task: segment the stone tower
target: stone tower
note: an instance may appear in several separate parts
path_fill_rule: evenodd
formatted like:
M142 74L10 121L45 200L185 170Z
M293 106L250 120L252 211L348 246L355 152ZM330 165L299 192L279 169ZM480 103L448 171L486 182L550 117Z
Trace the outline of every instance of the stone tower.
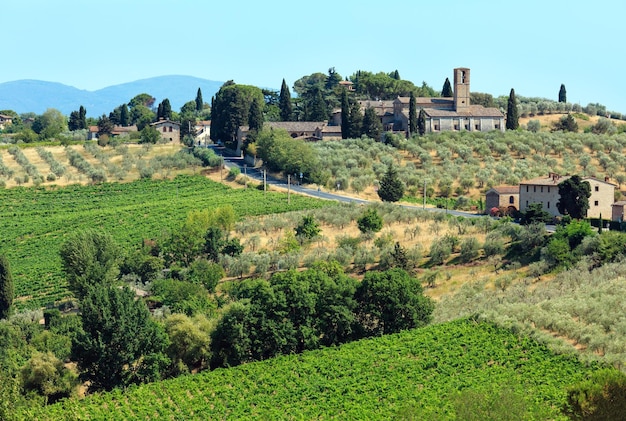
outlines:
M460 111L469 108L470 104L470 68L455 68L454 71L454 105L456 111Z

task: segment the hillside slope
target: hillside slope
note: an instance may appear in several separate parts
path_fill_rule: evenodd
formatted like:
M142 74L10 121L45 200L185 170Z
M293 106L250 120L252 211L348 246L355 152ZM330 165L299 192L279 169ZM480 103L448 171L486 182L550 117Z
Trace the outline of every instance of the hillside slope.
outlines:
M344 346L278 358L137 387L129 390L90 396L83 400L69 400L29 414L31 418L43 420L156 419L369 419L454 419L455 412L467 405L461 397L464 392L480 393L488 401L505 389L507 400L516 404L506 411L520 411L524 419L563 419L559 409L564 402L566 387L581 380L593 370L570 357L554 355L537 343L486 323L459 320L454 322L348 344Z

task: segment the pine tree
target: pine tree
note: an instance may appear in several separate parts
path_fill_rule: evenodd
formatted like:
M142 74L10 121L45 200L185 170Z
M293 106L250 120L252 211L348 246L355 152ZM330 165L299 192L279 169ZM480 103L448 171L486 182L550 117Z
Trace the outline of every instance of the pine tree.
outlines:
M558 98L558 102L566 103L567 102L566 91L564 84L561 84L559 93Z
M401 199L404 193L404 187L398 175L396 170L392 164L389 164L386 172L381 180L380 185L378 190L378 194L381 200L388 202L396 202Z
M419 113L417 121L417 127L419 135L422 136L425 134L426 130L426 118L424 109L422 108Z
M442 89L441 96L444 97L452 97L454 96L452 88L450 83L449 78L446 78Z
M8 259L4 255L0 255L0 319L6 319L10 313L10 310L13 302L14 294L13 280Z
M250 106L248 115L248 119L249 131L255 131L257 132L263 128L263 113L258 98L254 98Z
M408 129L408 133L409 137L417 132L418 128L417 123L417 116L416 101L413 91L410 95L409 106Z
M293 115L293 109L290 92L288 86L283 78L279 97L279 101L280 117L282 121L292 121Z
M196 110L197 112L201 112L203 109L203 104L204 106L201 89L199 88L198 87L197 94L195 101L196 105Z
M508 101L507 108L506 129L511 130L517 130L519 126L519 118L517 105L515 93L514 89L511 89Z

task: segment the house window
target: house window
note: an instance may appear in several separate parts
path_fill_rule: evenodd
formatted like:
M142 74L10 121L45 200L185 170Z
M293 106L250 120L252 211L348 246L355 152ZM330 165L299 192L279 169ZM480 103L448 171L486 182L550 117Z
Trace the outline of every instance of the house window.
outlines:
M526 189L527 194L529 191L529 187L527 184Z
M459 125L458 123L454 123L454 130L457 131L459 130Z
M514 196L510 196L509 199L509 204L514 204Z
M470 126L469 123L467 124L465 124L465 130L469 130L468 131L470 130Z
M598 206L599 204L600 203L596 200L595 202L594 200L594 206Z
M526 202L526 206L527 208L529 203L527 200Z
M476 131L480 131L480 124L475 124L475 129Z
M533 186L533 192L536 192L536 186Z
M550 186L548 186L548 188L547 192L550 193Z
M172 132L172 128L173 129L170 125L169 130L169 132Z
M595 186L595 191L598 192L599 192L599 186Z
M550 207L550 203L548 200L547 205L547 209L551 208Z
M542 185L540 189L541 193L543 193L543 187Z
M440 129L440 121L439 119L435 119L434 121L433 119L433 130L435 131L439 131Z
M163 132L166 132L167 130L167 128L165 127L163 127Z

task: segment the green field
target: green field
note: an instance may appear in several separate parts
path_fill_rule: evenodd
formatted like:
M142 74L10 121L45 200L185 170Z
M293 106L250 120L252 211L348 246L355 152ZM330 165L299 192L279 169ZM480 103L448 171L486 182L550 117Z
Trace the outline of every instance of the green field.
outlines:
M365 419L455 419L454 397L469 391L489 395L498 390L512 391L522 402L526 419L565 419L559 411L566 399L566 387L585 378L594 368L582 365L575 357L553 354L544 346L526 337L522 337L488 323L477 323L467 319L351 343L338 347L286 356L227 369L222 369L104 394L91 395L83 400L70 400L41 409L34 409L17 417L42 420L182 419Z
M129 183L107 183L88 186L74 185L60 188L16 188L0 190L0 253L6 254L11 264L15 285L16 305L20 308L31 308L40 307L68 296L67 286L61 272L59 248L69 233L88 228L97 228L110 233L118 243L125 247L140 244L143 238L153 238L163 232L180 226L189 211L215 208L228 204L233 206L238 217L266 214L326 206L330 203L292 194L290 205L285 194L276 192L264 192L254 189L232 189L201 176L179 176L172 180L142 180Z

